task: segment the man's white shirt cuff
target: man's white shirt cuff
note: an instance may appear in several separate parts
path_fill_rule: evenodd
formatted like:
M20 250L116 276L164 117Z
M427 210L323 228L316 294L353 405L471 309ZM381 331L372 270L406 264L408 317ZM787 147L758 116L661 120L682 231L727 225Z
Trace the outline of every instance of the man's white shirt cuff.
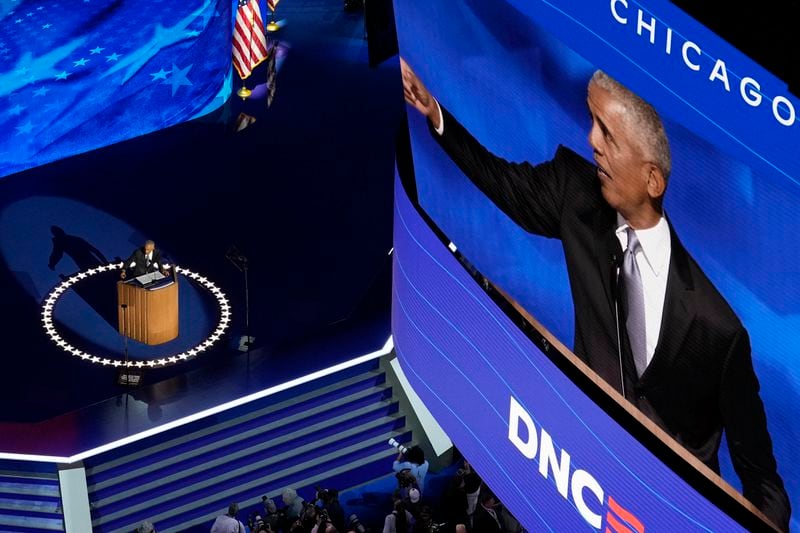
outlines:
M439 117L439 125L435 130L438 135L442 136L444 131L443 114L441 108L437 100L434 98L436 105Z

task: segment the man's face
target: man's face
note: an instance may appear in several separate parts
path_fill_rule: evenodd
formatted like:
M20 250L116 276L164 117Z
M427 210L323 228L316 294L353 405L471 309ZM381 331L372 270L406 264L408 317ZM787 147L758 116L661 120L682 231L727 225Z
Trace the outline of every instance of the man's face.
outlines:
M145 245L145 252L149 254L149 253L153 252L154 248L154 244L150 243L149 243Z
M597 172L603 196L610 206L627 218L642 208L650 205L651 199L648 193L648 174L651 167L636 139L637 132L632 127L621 102L610 92L592 82L589 86L587 101L592 120L592 125L589 135L589 142L593 150L594 159L599 168Z

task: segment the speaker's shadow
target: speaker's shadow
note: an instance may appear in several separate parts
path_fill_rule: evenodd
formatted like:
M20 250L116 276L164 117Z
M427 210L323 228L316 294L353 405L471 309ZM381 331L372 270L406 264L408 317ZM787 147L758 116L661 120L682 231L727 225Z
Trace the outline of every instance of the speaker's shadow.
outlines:
M86 240L78 236L69 234L61 227L54 225L50 227L52 235L52 249L48 262L48 269L54 270L60 261L66 256L73 260L81 273L109 262L101 251ZM118 319L115 296L109 297L109 289L106 283L91 283L91 277L88 283L79 283L74 286L75 293L79 296L113 328L117 329ZM67 277L61 274L62 280Z

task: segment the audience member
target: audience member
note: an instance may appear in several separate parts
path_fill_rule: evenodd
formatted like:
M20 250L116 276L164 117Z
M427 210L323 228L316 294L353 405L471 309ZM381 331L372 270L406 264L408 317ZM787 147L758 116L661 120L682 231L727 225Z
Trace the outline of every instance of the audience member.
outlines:
M443 513L444 517L449 524L471 524L471 517L477 504L478 494L480 490L481 481L477 474L473 471L469 463L465 460L461 469L459 469L446 488L446 492L443 498Z
M282 496L283 503L286 507L286 515L289 520L294 520L298 519L303 511L304 505L304 499L298 495L295 489L288 488L283 491Z
M394 503L394 508L392 512L386 516L384 522L383 533L412 533L415 521L411 513L407 510L403 501L398 499Z
M277 506L274 501L266 496L262 496L262 501L264 509L263 521L268 525L271 530L276 531L278 530L280 515L278 511Z
M238 504L234 503L230 503L227 514L218 516L211 528L211 533L246 533L245 527L237 517L239 510Z
M156 533L156 530L152 523L148 521L145 521L137 528L136 533Z
M479 496L479 504L476 508L473 516L472 531L476 533L502 533L504 528L499 515L498 510L500 503L491 491L484 487Z
M424 486L425 478L428 472L429 464L424 455L424 451L419 446L415 445L407 450L405 454L400 452L393 464L394 471L399 473L405 470L409 470L411 474L415 479L421 493L424 494Z
M522 533L522 527L481 480L466 460L452 480L444 497L442 508L433 509L422 502L423 495L411 468L401 468L397 473L398 489L393 493L393 511L384 517L383 533ZM285 507L279 509L274 501L266 496L262 498L262 508L251 509L247 530L237 517L239 510L237 504L231 504L227 514L217 517L211 529L211 533L365 533L369 530L353 515L346 519L337 490L317 488L314 500L306 502L293 488L286 488L281 495ZM408 450L404 459L414 459L413 465L424 466L422 477L427 473L427 462L424 457ZM136 533L156 532L150 523L143 523ZM425 496L425 502L436 501L440 495Z
M331 523L339 531L345 531L345 513L338 499L338 491L334 489L317 489L317 500L320 507L326 511Z

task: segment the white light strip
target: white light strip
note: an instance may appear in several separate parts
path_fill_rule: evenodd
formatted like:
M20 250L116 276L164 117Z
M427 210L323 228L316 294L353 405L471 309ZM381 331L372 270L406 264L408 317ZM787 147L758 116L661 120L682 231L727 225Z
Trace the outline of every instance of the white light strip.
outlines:
M69 464L70 461L69 457L53 456L42 455L9 453L5 452L0 452L0 460L14 460L29 461L51 463L60 463Z
M292 388L321 378L386 355L392 351L394 347L393 339L391 335L380 349L318 371L213 407L150 429L74 455L70 457L57 457L8 453L0 452L0 459L63 463L70 464L173 429L201 419Z

